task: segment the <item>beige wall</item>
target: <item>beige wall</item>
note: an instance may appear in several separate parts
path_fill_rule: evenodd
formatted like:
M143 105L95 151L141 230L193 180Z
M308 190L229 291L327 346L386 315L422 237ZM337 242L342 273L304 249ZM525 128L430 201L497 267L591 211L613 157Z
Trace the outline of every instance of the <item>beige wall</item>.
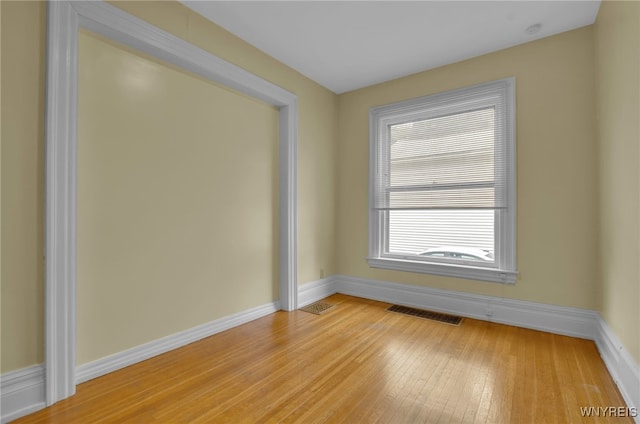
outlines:
M1 1L0 6L2 10L2 79L1 83L2 99L1 135L2 139L2 184L1 191L2 225L1 289L2 293L1 372L7 371L42 362L44 330L43 323L43 289L44 271L43 267L44 173L44 148L43 144L44 124L44 69L46 9L44 3L30 2L11 2Z
M78 304L77 363L83 364L204 323L278 300L278 112L275 108L116 46L83 32L79 40L78 166Z
M45 56L46 8L43 3L2 1L2 165L2 373L43 362L43 295L44 273L42 262L44 190L43 181L43 111ZM115 5L264 78L298 95L300 110L299 137L299 243L298 282L302 283L318 279L321 268L327 276L336 273L334 245L336 172L334 163L337 135L337 96L175 2L116 2ZM259 300L246 301L236 296L229 300L228 308L239 310ZM120 330L122 323L98 322L100 331L113 333ZM99 347L97 351L84 353L85 361L111 349ZM179 305L180 310L189 317L190 305ZM98 291L81 294L85 298L103 295ZM201 315L182 324L189 325L207 317ZM153 290L153 282L149 281L148 291ZM7 103L13 107L8 112Z
M117 2L113 4L299 95L300 99L299 194L299 283L304 283L335 273L599 310L636 359L640 362L638 301L640 236L638 197L640 193L638 134L638 42L638 4L604 2L596 25L394 81L337 96L174 2ZM368 108L379 105L509 76L517 77L518 149L518 281L514 286L370 269L367 264L367 206ZM43 184L43 117L46 11L44 3L2 1L2 153L1 174L2 194L1 227L2 373L43 362L43 268L42 263L44 191ZM107 322L102 331L113 331Z
M600 308L603 317L635 359L640 364L640 238L640 173L640 2L604 1L601 6L595 28L597 76L598 155L599 187L601 275L602 283Z
M299 208L298 283L318 280L321 268L327 276L336 273L334 240L336 172L334 158L337 146L337 96L265 54L175 2L155 2L151 4L144 2L114 2L113 4L222 58L286 89L299 96L299 185L298 190Z
M340 96L338 220L338 269L341 274L403 283L567 306L594 309L598 306L596 291L598 284L596 239L597 235L596 156L593 53L593 28L588 27L349 93ZM508 285L375 269L366 263L367 245L368 109L372 107L511 76L516 77L518 207L517 218L517 247L519 276L515 285Z

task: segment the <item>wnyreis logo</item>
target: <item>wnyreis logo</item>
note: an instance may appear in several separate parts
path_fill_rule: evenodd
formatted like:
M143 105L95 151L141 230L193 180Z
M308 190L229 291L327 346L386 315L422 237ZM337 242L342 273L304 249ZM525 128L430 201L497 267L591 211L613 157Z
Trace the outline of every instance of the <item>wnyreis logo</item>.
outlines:
M580 407L582 417L638 417L638 411L636 407L627 407L619 406L621 407L612 406L598 407L591 406L587 407Z

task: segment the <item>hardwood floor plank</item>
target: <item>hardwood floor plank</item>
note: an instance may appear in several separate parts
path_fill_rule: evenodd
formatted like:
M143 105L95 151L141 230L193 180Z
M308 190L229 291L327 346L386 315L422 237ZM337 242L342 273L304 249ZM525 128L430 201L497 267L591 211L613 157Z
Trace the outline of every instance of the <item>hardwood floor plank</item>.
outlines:
M321 316L299 311L276 313L79 385L75 396L17 421L16 423L377 423L632 423L632 418L581 417L580 407L625 406L598 353L593 342L465 318L459 327L385 311L390 304L335 294L325 300L336 305Z

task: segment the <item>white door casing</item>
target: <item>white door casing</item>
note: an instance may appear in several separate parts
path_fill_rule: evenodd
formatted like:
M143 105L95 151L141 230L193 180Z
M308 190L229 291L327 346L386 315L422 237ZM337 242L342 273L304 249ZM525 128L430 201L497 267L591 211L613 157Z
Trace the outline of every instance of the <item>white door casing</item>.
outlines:
M89 2L49 1L48 6L47 97L46 116L46 140L45 283L45 380L46 402L48 406L75 393L76 283L76 223L78 30L83 28L199 75L277 107L279 111L279 272L280 308L289 311L297 309L297 168L298 100L296 95L121 10L102 2Z

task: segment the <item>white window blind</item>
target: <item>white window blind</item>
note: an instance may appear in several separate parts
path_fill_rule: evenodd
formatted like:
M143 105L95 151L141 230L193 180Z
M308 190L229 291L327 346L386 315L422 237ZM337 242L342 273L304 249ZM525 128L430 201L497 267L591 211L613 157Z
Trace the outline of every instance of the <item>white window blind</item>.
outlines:
M515 277L515 155L514 124L514 79L509 79L371 109L370 176L370 242L369 263L373 266L459 276L494 281L513 281Z

